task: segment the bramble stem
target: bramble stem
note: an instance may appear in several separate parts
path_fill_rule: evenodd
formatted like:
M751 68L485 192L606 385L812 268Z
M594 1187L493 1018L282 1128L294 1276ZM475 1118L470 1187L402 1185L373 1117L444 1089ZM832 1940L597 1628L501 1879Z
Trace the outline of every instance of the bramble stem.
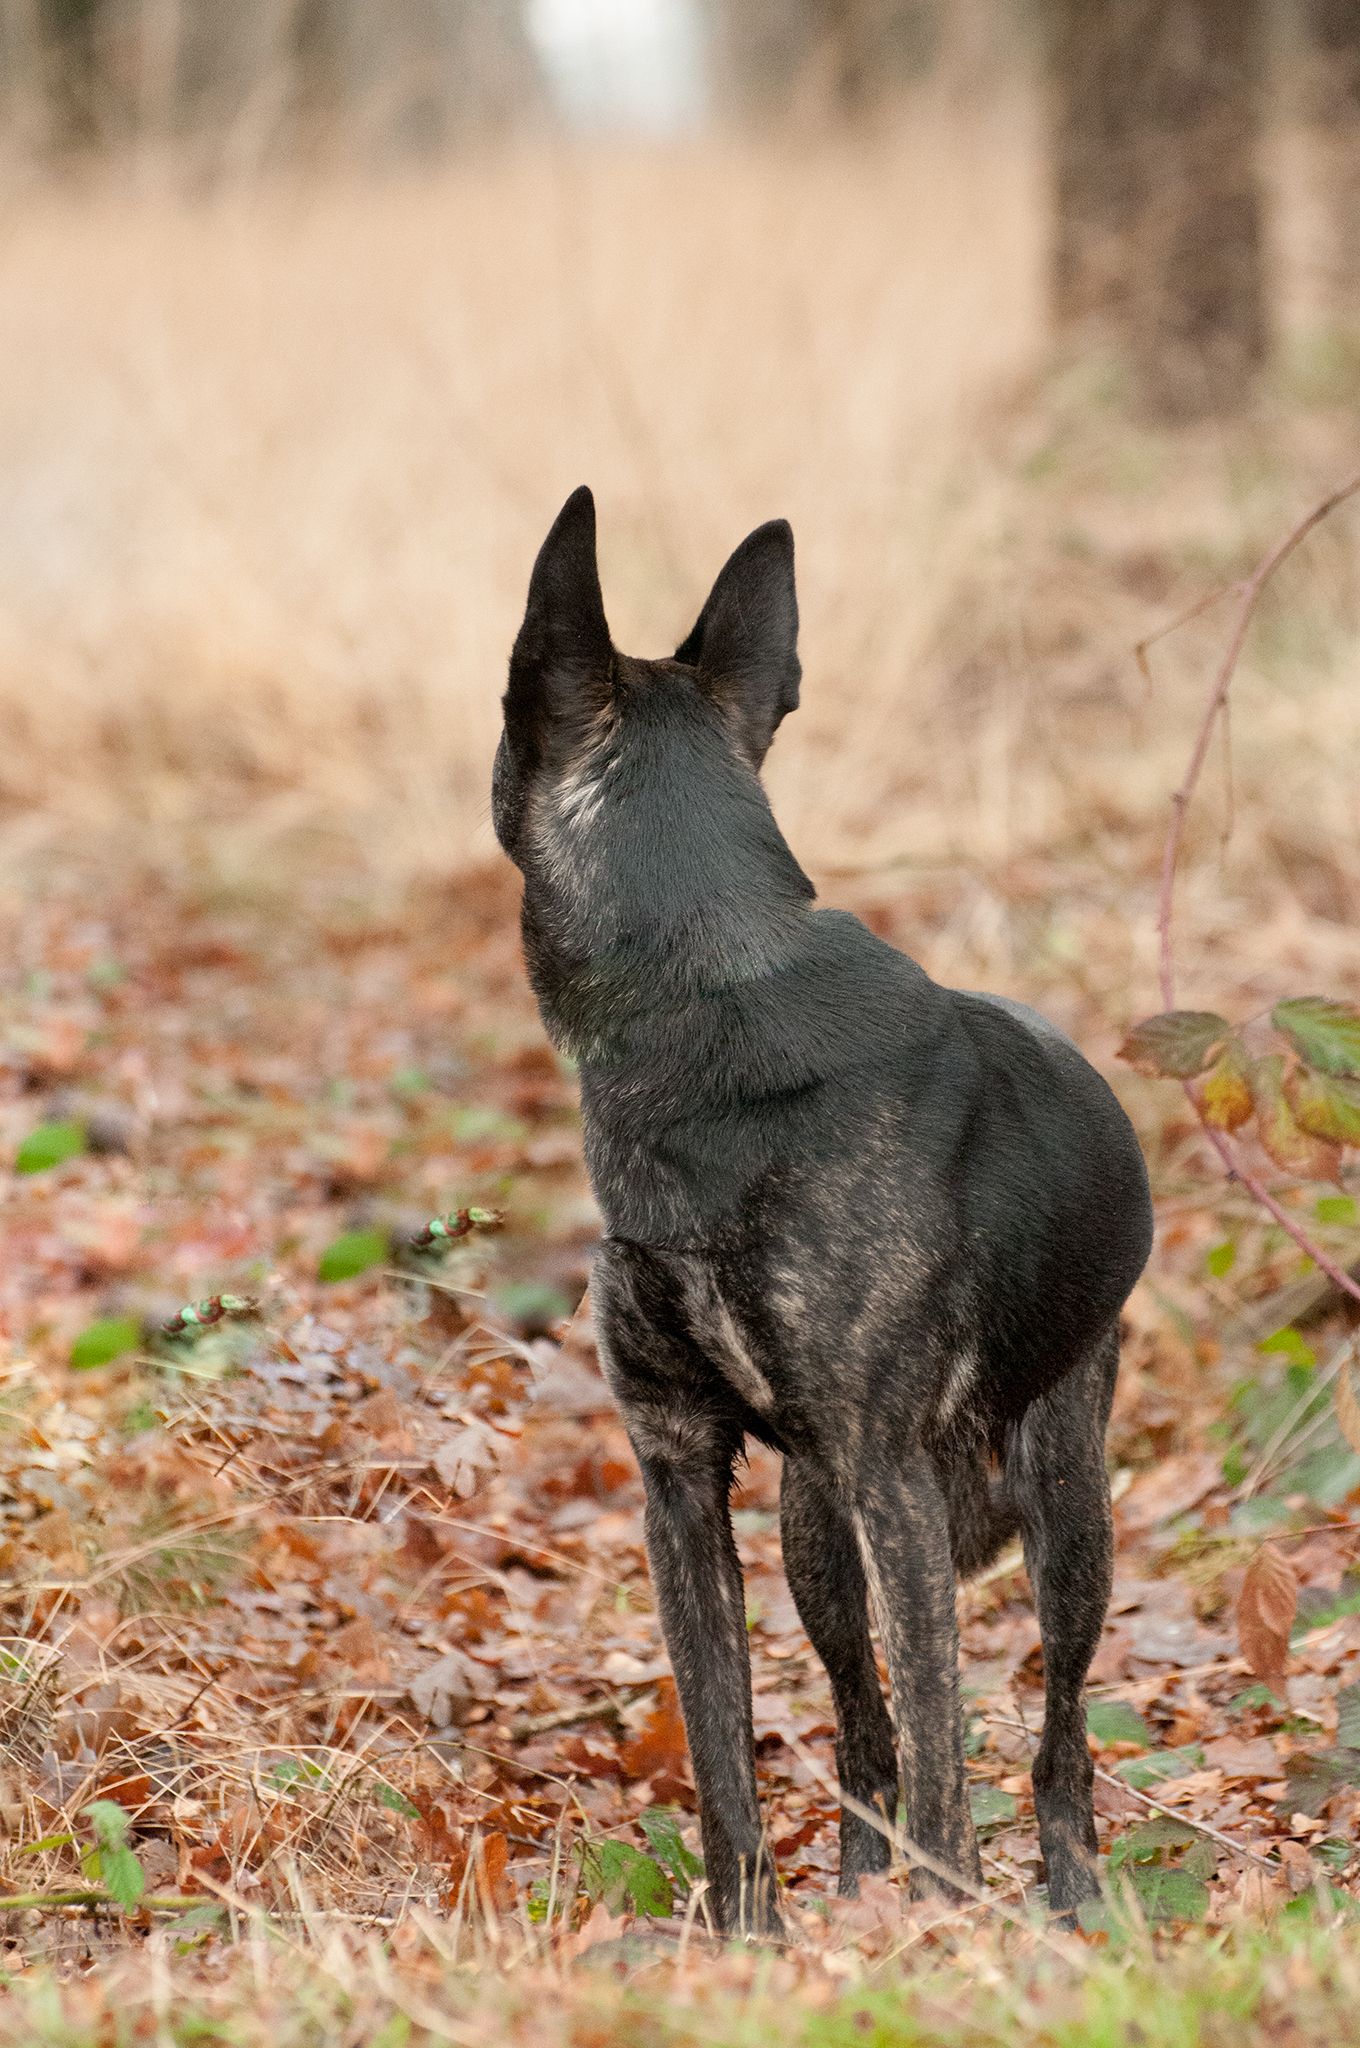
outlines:
M1360 473L1355 474L1325 497L1286 534L1243 581L1230 587L1239 600L1231 634L1215 677L1183 782L1171 797L1171 814L1162 854L1158 915L1160 988L1165 1010L1175 1009L1175 979L1172 929L1174 888L1186 817L1203 769L1215 725L1226 710L1230 690L1248 630L1262 592L1275 571L1311 531L1338 506L1360 490ZM1230 1178L1237 1180L1337 1287L1360 1303L1360 1284L1313 1242L1305 1230L1293 1220L1255 1174L1241 1164L1236 1148L1226 1133L1209 1124L1189 1082L1182 1085L1196 1117ZM1161 631L1170 633L1206 608L1208 600L1186 612ZM1157 633L1141 643L1136 653L1146 673L1146 648L1163 633Z
M75 1907L98 1908L121 1913L123 1908L104 1891L96 1888L81 1887L59 1890L0 1896L0 1912L39 1911ZM180 1912L215 1903L206 1895L147 1894L141 1899L134 1911L157 1911Z

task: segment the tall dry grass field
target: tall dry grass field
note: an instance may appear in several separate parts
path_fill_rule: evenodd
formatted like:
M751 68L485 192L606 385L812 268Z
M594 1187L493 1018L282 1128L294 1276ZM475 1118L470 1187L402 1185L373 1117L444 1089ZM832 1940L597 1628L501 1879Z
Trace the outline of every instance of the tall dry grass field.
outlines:
M503 670L535 546L563 495L583 478L598 492L607 601L620 644L650 653L675 644L729 547L757 520L787 513L798 534L806 677L804 708L778 740L769 780L794 843L816 868L946 860L996 869L1029 852L1083 852L1100 872L1144 875L1195 721L1218 628L1212 618L1161 649L1150 694L1130 653L1139 635L1243 565L1357 453L1353 394L1282 373L1246 428L1164 440L1129 423L1113 371L1091 363L1043 376L1044 167L1035 94L962 92L946 80L870 133L675 148L524 146L418 177L240 180L196 196L154 157L75 189L10 178L0 249L0 796L11 844L205 842L218 862L258 864L310 846L388 873L456 866L491 851L485 796ZM1208 865L1206 917L1225 930L1268 872L1355 911L1359 711L1354 516L1319 535L1281 581L1243 676L1236 753L1237 874ZM1285 297L1298 297L1287 190L1276 218Z

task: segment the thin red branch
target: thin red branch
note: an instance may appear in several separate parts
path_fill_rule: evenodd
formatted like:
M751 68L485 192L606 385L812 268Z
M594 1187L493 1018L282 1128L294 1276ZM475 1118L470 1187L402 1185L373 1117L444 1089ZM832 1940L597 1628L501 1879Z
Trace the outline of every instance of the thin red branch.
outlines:
M1330 512L1360 489L1360 473L1355 474L1321 501L1273 548L1250 575L1236 588L1240 600L1230 639L1216 675L1183 782L1171 799L1172 811L1163 851L1158 919L1162 999L1167 1010L1175 1008L1174 973L1171 930L1174 883L1187 810L1196 790L1216 723L1225 706L1246 635L1264 587L1281 564ZM1172 625L1182 624L1197 614L1194 608ZM1142 645L1148 646L1160 635L1154 635Z
M1233 628L1215 678L1182 784L1172 796L1170 817L1162 855L1158 916L1161 994L1165 1010L1175 1008L1175 979L1172 929L1174 888L1187 813L1200 779L1216 723L1226 710L1230 689L1250 624L1263 590L1280 565L1325 517L1360 490L1359 472L1327 495L1285 535L1244 581L1230 588L1240 597ZM1189 1083L1184 1084L1187 1099L1230 1178L1237 1180L1337 1287L1360 1303L1360 1283L1327 1255L1248 1168L1244 1167L1229 1136L1206 1122L1201 1107ZM1173 631L1203 610L1209 600L1183 614L1162 632ZM1139 644L1138 657L1145 666L1146 649L1161 633Z

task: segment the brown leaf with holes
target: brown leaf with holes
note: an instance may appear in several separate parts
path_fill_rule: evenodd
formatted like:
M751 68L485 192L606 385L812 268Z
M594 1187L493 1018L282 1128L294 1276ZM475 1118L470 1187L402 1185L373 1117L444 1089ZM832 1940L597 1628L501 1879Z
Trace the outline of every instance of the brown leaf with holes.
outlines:
M1237 1601L1237 1624L1242 1653L1252 1673L1283 1697L1285 1684L1285 1663L1298 1600L1298 1582L1293 1566L1273 1544L1263 1544L1249 1564Z

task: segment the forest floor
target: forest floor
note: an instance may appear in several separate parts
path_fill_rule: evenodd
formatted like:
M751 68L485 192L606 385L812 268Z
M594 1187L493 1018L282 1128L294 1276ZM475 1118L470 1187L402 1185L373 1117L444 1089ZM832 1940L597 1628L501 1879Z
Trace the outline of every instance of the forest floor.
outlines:
M597 1367L585 1289L596 1220L582 1176L573 1078L545 1045L518 959L515 881L501 866L396 891L335 870L263 884L42 859L6 892L3 1105L5 1224L0 1696L5 2041L298 2041L726 2041L991 2040L1023 2024L1034 2039L1183 2041L1203 1999L1301 2042L1331 2039L1358 1986L1360 1936L1350 1933L1360 1779L1360 1461L1337 1431L1326 1380L1349 1342L1337 1304L1288 1241L1208 1166L1179 1092L1111 1061L1129 1012L1107 908L1087 873L1016 865L832 878L827 891L912 951L967 957L967 932L1064 912L1081 938L1015 984L1077 1033L1121 1089L1151 1156L1160 1222L1153 1265L1131 1301L1111 1449L1120 1540L1114 1601L1092 1676L1090 1731L1112 1903L1083 1939L1045 1932L1028 1768L1043 1705L1038 1637L1020 1559L1010 1554L960 1595L971 1782L989 1898L950 1916L907 1907L897 1878L838 1905L831 1704L779 1571L776 1460L754 1454L734 1502L747 1583L761 1790L796 1941L782 1957L715 1951L704 1928L691 1777L645 1568L638 1473ZM1299 1590L1283 1688L1260 1682L1261 1652L1239 1632L1238 1593L1267 1533ZM1354 1244L1355 1202L1333 1187L1297 1211L1338 1254ZM505 1219L431 1251L415 1242L431 1219L473 1206ZM216 1297L205 1321L163 1334L182 1308Z

